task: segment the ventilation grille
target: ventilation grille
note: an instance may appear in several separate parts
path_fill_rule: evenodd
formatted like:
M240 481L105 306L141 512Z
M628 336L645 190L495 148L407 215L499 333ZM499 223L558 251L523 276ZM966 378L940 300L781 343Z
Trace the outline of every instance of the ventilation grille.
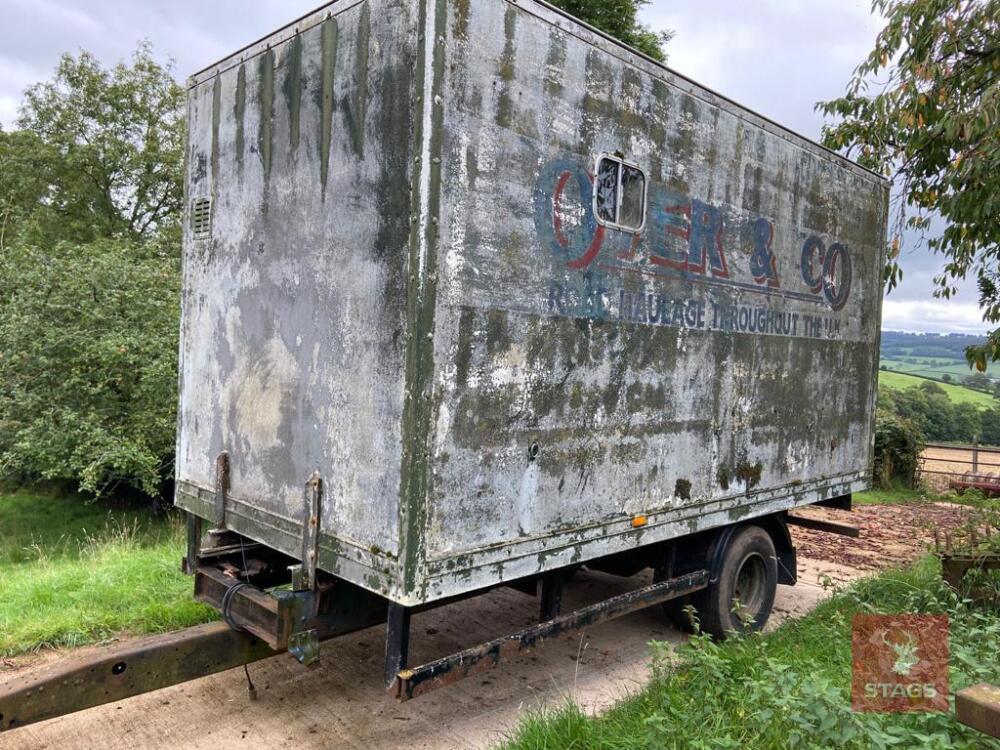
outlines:
M194 239L199 240L209 239L211 237L212 225L212 210L211 200L207 198L200 198L193 201L191 212L192 228Z

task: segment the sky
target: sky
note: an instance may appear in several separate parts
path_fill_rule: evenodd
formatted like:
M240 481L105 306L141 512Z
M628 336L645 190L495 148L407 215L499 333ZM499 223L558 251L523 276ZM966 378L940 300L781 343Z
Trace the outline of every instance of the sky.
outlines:
M870 0L653 0L643 9L642 20L655 29L672 29L676 35L667 48L671 68L808 137L818 140L823 119L814 109L815 102L840 96L855 66L868 52L881 24L870 12ZM108 66L128 57L140 39L150 39L157 57L174 60L176 75L181 79L318 6L317 0L17 0L0 0L0 126L11 128L23 90L32 83L49 78L61 53L88 49ZM911 241L904 244L901 261L904 271L903 285L886 298L883 315L884 329L938 332L983 332L989 327L981 320L974 283L965 283L957 298L947 301L932 299L933 281L942 261Z

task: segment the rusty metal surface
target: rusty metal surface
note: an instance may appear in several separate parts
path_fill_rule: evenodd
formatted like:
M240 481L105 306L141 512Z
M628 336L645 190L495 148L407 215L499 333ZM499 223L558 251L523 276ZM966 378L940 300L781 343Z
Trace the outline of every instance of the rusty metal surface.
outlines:
M317 468L325 480L317 567L407 606L416 606L640 546L865 489L870 461L887 191L879 178L637 55L533 0L365 0L336 3L191 81L188 199L212 199L212 238L203 241L186 230L178 505L212 518L212 456L230 453L226 526L293 556L301 553L301 486ZM618 154L648 175L648 216L640 235L601 225L595 219L593 174L602 155Z
M989 571L994 570L1000 570L1000 554L980 554L976 555L943 553L939 553L942 567L942 578L952 587L958 589L961 585L963 579L967 573L973 570Z
M406 701L494 667L502 660L522 651L530 649L544 641L572 631L596 625L704 588L708 585L709 572L701 570L616 596L552 619L514 634L502 637L458 653L415 668L403 670L389 686L389 694L401 700Z
M282 607L280 601L266 591L252 587L243 587L232 596L230 602L226 602L227 592L241 582L237 579L227 576L215 567L204 565L196 568L194 600L210 605L221 612L225 603L229 620L263 641L274 651L286 650L290 631L290 614L287 607Z
M223 623L213 623L169 634L133 641L121 647L108 649L95 656L78 659L70 658L48 667L35 670L0 684L0 731L14 728L144 693L222 671L271 656L275 653L263 642L246 633L233 631Z
M961 723L993 737L1000 738L1000 688L986 684L981 684L956 692L955 703L956 719Z

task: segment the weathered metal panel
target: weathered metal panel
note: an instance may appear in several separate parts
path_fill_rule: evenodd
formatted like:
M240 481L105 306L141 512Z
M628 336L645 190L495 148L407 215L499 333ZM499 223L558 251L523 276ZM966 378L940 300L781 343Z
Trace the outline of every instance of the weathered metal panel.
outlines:
M882 180L627 51L537 3L457 0L449 3L446 30L442 198L435 333L435 414L427 511L425 589L436 597L488 577L511 578L737 518L815 501L866 485L869 463L880 309L886 187ZM649 214L641 235L598 226L592 201L597 160L603 154L618 154L647 173ZM641 530L631 528L636 515L650 520Z
M195 78L190 89L189 205L200 198L212 200L211 237L199 240L186 225L180 414L178 451L179 505L201 512L200 492L213 486L216 455L228 450L231 465L226 524L296 556L301 545L282 530L301 528L305 483L315 470L322 476L321 565L335 572L352 565L351 578L377 577L398 551L397 515L402 445L401 428L408 266L412 124L419 94L413 72L418 52L416 4L401 0L338 3L299 22L298 26Z
M186 228L179 503L206 518L213 518L215 458L224 449L231 459L225 525L294 556L300 552L304 483L318 469L324 485L318 566L405 604L418 604L745 518L849 493L866 485L870 462L887 188L882 180L533 0L342 0L198 75L192 83L189 198L212 197L212 240L200 241ZM648 175L648 215L638 235L598 224L592 199L598 158L616 153Z

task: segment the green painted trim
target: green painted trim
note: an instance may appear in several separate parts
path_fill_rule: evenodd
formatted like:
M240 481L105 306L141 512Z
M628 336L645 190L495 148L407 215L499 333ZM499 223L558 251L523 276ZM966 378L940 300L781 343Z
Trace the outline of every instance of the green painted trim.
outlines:
M651 515L649 525L633 530L624 516L616 521L501 545L495 545L449 555L435 560L427 565L425 587L432 590L429 596L425 593L423 599L430 601L481 587L478 583L470 586L470 579L478 573L487 576L491 584L513 580L567 564L564 555L571 553L574 562L584 563L590 559L641 547L812 504L821 500L867 489L870 481L859 474L853 478L818 484L816 488L792 494L783 491L768 493L752 505L742 506L740 518L732 518L729 508L721 507L680 515L685 509Z
M357 33L356 46L354 57L354 87L351 97L351 105L348 111L348 121L353 151L359 159L364 156L365 134L369 89L368 85L371 29L371 12L370 3L365 2L362 7Z
M246 94L246 66L241 64L238 68L234 107L234 116L236 127L236 141L235 145L238 173L242 176L244 168L245 138Z
M330 154L332 141L332 119L335 108L334 95L334 81L336 73L336 57L339 38L339 30L336 18L330 17L323 22L321 32L321 71L322 79L320 107L321 111L320 156L321 187L324 198L328 179Z
M259 90L260 124L258 136L258 147L264 173L264 205L266 210L267 202L267 194L271 171L273 152L273 130L275 55L273 49L268 49L259 59Z
M319 550L317 564L319 568L381 595L391 598L398 596L397 577L397 560L385 550L363 547L354 541L320 531L318 546ZM262 509L244 500L229 496L226 507L226 528L298 559L302 545L302 521L293 520ZM188 482L178 482L176 490L175 505L206 520L210 526L214 515L214 490L200 487Z
M404 594L411 595L422 589L423 550L429 475L429 444L432 420L432 395L434 371L433 342L436 303L438 223L441 199L441 158L443 138L443 99L439 96L443 83L445 59L444 39L447 14L446 0L423 0L420 4L420 35L416 76L421 116L416 119L413 142L414 162L411 197L411 230L409 244L409 282L407 296L407 346L405 376L406 392L402 421L403 447L400 492L399 528ZM424 124L429 115L431 131L426 133ZM430 10L434 10L434 27L430 28ZM430 90L427 90L429 64L431 68ZM427 196L422 193L426 173ZM428 61L429 45L433 51Z
M221 102L221 78L217 77L213 82L212 93L212 102L211 125L212 129L211 154L211 169L212 191L214 195L218 178L220 156L219 152L220 142Z
M302 58L303 54L302 35L298 34L288 42L288 48L286 66L286 75L284 83L284 94L289 117L289 144L293 154L297 151L300 139L301 104L302 88Z

